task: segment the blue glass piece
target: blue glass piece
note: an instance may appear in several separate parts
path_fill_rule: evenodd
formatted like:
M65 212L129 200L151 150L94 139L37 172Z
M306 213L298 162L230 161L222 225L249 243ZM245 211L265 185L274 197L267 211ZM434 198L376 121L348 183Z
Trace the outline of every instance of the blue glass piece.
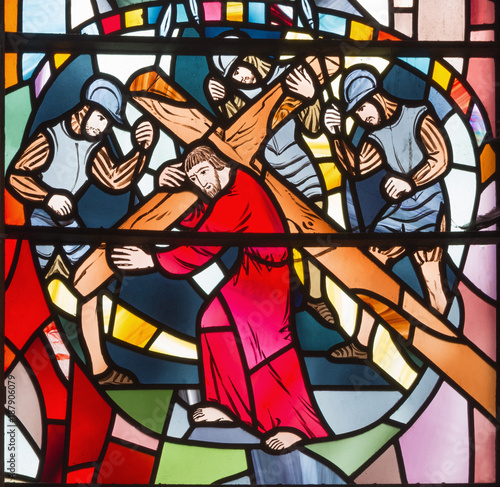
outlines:
M355 147L359 147L358 146L362 137L365 132L365 131L362 127L358 126L355 131L355 132L353 136L352 142Z
M327 10L337 11L354 15L359 16L363 16L352 4L349 0L316 0L315 2L318 7L323 8Z
M329 425L333 430L335 434L342 434L352 432L361 429L370 425L384 416L401 398L402 394L397 391L353 391L316 391L315 397L322 413Z
M113 8L108 0L94 0L96 1L99 13L103 13L110 12L114 9Z
M248 19L250 23L264 24L266 20L266 5L263 3L249 2L248 7Z
M178 23L181 23L188 22L188 17L185 8L186 7L182 4L177 4L176 11L176 19Z
M310 381L313 386L339 386L360 387L367 386L371 387L376 386L387 386L388 382L383 379L378 373L368 366L360 364L349 364L331 363L326 358L320 357L305 357L306 366ZM325 350L331 346L329 343L324 345Z
M243 476L245 477L240 477L230 481L224 483L223 485L253 485L252 481L249 476Z
M319 30L322 31L342 36L346 36L346 19L336 16L323 13L319 13Z
M183 335L190 337L196 337L196 320L199 310L203 303L202 299L194 290L188 281L169 279L158 273L139 276L128 276L123 279L120 295L121 299L139 311Z
M400 57L399 59L409 64L425 74L428 74L430 65L430 58L416 57L411 58L407 57Z
M157 21L159 16L162 9L162 7L158 6L160 7L152 7L148 8L148 23L151 24L155 24Z
M82 34L91 35L99 35L99 30L96 23L93 23L89 25L82 29Z
M346 203L350 229L354 233L358 233L361 231L365 231L360 222L358 218L357 210L358 206L354 204L353 195L351 187L355 187L355 182L351 180L348 180L345 189L345 193Z
M396 65L389 72L383 82L383 86L386 91L396 97L408 100L422 100L424 96L426 84L425 81L401 67Z
M435 372L430 369L427 369L414 389L408 397L395 412L391 415L390 419L401 424L405 424L414 417L414 416L424 404L438 383L439 381L439 377Z
M343 341L343 339L337 331L329 329L319 324L309 313L304 311L297 313L295 318L296 324L296 328L302 350L313 351L321 351L325 350L325 343L329 344L329 346L332 346Z
M452 108L450 104L435 88L431 87L429 94L429 101L433 106L439 119L442 120L448 115Z
M93 73L92 61L90 55L83 55L78 57L63 70L59 74L47 91L41 104L36 114L35 119L31 128L30 135L33 134L40 124L58 117L75 107L80 101L80 96L81 90L85 82Z
M385 170L380 170L363 180L351 183L355 186L359 205L364 225L364 230L367 231L374 220L386 203L380 192L380 185L383 178L386 174Z
M453 324L456 328L458 328L460 324L460 306L458 298L454 298L449 312L447 318L449 322Z
M160 358L153 357L127 349L113 343L108 342L107 347L112 361L118 365L133 372L137 377L141 384L181 384L198 385L199 381L197 364L187 364L170 361Z
M336 472L331 468L323 464L317 460L298 450L282 455L272 455L258 449L253 449L251 453L254 467L256 485L345 485L346 481Z
M402 279L409 286L423 298L423 292L419 281L414 268L409 258L405 257L399 261L393 266L392 271Z
M22 72L23 80L26 80L30 78L35 70L38 66L42 59L44 59L45 55L44 53L31 53L27 54L22 54Z
M195 428L191 435L189 436L189 440L223 444L260 444L260 439L252 434L238 427L226 427L222 428L202 426L202 427Z
M104 191L94 185L90 185L78 202L78 213L87 227L98 228L109 228L117 222L128 212L130 199L130 192L119 194L112 194Z
M45 0L24 0L22 8L22 32L27 33L66 33L66 5L70 6L70 2L63 0L53 0L49 2Z
M190 425L187 410L185 409L177 403L173 407L172 413L170 417L169 422L167 433L167 437L178 438L183 438L189 429Z
M180 85L192 96L202 104L206 108L211 111L212 110L205 96L204 87L204 81L209 72L206 56L178 56L175 65L175 81Z

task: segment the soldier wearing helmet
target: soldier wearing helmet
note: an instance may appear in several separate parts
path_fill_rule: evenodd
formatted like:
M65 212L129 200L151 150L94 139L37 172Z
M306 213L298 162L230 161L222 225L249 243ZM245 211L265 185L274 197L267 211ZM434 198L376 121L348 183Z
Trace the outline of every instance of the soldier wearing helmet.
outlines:
M369 231L378 232L415 232L446 231L445 196L440 182L449 168L449 148L444 133L430 107L422 103L411 103L391 96L381 88L378 74L369 66L358 66L345 75L341 89L345 105L345 113L352 116L366 131L356 148L343 135L343 113L335 104L326 110L324 120L326 128L334 137L333 142L338 160L348 176L354 179L361 179L384 168L386 173L380 187L381 194L387 202L370 226ZM431 306L440 313L444 313L448 303L442 268L443 248L427 248L418 250L411 255L421 272L422 288L427 290L427 297ZM374 321L365 311L361 321L360 329L353 343L339 345L330 351L330 358L337 360L367 359L366 347ZM370 247L370 253L384 264L392 264L408 253L402 245L389 248Z
M123 111L124 105L122 90L119 82L113 78L100 76L91 78L84 87L81 94L81 103L60 119L48 122L32 138L11 165L7 180L14 196L24 204L33 226L64 227L80 227L84 225L78 217L77 204L79 197L85 190L89 179L110 192L125 190L144 167L149 151L152 147L154 137L152 125L146 121L138 123L134 135L134 149L123 162L114 160L113 153L106 145L103 136L113 124L124 125ZM62 247L64 258L58 257L58 267L68 272L66 264L75 264L87 250L88 246L67 244ZM54 264L55 246L41 245L36 248L41 267L45 268Z

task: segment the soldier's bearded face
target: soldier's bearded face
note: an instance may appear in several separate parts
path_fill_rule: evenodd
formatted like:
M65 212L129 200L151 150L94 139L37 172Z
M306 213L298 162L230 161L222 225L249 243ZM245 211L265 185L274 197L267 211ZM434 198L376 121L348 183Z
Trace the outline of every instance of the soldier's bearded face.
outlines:
M235 69L235 70L232 76L234 80L244 84L254 84L256 83L256 79L254 75L250 69L244 66L240 66Z
M379 112L376 106L370 102L366 102L357 109L356 113L361 120L365 123L371 125L379 125L381 122L381 117Z
M85 130L88 136L95 138L99 137L107 128L109 124L109 121L107 117L97 110L93 110L88 118L85 126Z
M189 179L205 194L210 198L215 197L221 190L221 185L219 176L214 166L207 161L203 161L195 166L187 172Z

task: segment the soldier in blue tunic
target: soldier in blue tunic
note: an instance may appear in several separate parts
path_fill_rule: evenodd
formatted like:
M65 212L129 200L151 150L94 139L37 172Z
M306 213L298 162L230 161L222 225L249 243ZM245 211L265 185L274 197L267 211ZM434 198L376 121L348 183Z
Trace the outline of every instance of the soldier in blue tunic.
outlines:
M445 197L441 182L449 167L449 150L441 128L431 110L424 104L412 105L392 97L381 89L377 77L369 67L358 67L345 76L342 90L348 115L352 115L365 129L365 139L355 148L344 138L340 138L342 123L342 113L335 104L325 112L325 126L335 137L333 142L339 162L350 178L362 178L383 168L387 171L381 187L381 192L387 203L371 225L370 231L389 233L446 231ZM441 247L418 249L412 254L420 269L431 306L441 313L445 311L448 302L443 281L442 256L444 251ZM331 351L332 359L367 359L366 347L374 320L364 315L359 332L352 343L335 347ZM384 264L393 263L404 256L407 250L401 245L388 248L370 247L370 252Z

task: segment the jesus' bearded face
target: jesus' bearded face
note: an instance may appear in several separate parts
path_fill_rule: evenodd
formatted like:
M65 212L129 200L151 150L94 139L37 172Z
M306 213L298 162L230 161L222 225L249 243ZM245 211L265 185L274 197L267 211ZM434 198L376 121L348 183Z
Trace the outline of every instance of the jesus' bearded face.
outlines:
M204 161L198 164L197 164L187 172L189 179L205 194L210 198L214 198L221 190L221 184L218 172L212 164L208 161Z

